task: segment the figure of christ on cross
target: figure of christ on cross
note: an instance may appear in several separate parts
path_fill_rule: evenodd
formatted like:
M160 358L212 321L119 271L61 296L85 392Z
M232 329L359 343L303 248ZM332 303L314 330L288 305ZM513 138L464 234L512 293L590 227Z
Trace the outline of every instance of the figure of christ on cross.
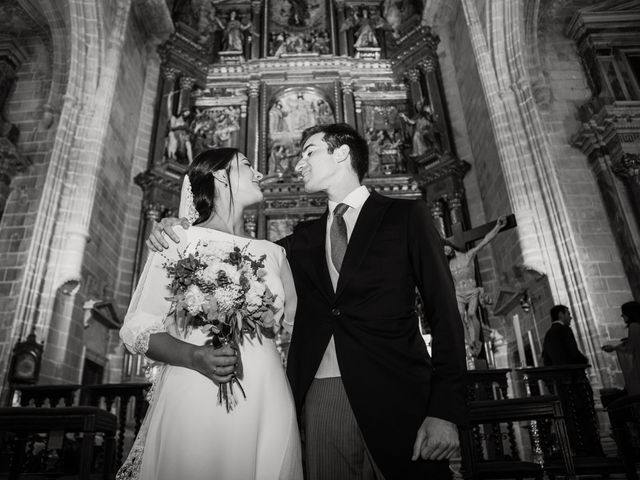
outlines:
M475 228L471 230L463 231L459 223L452 225L453 235L444 241L445 254L449 260L449 265L453 278L460 315L463 321L465 334L465 344L468 361L477 358L482 348L481 332L482 326L478 313L478 308L481 302L484 289L477 285L475 273L475 259L479 251L491 242L497 235L501 231L507 230L515 227L516 223L514 215L500 217L495 221ZM476 245L465 252L461 247L477 240L481 241Z

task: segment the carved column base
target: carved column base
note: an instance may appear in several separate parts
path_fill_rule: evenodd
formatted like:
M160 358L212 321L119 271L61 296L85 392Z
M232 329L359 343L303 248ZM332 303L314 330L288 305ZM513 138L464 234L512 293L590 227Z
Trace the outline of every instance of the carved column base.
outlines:
M355 56L356 58L376 60L380 59L381 51L380 47L355 47L356 52Z
M235 65L246 62L245 61L242 51L224 51L218 53L219 57L220 63L225 64L230 64Z

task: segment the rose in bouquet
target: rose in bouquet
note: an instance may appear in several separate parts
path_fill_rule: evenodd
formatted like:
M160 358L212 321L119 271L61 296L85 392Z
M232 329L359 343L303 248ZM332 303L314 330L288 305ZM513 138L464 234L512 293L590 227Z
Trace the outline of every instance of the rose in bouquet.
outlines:
M236 350L238 357L238 366L230 381L219 385L218 404L224 404L228 412L237 404L234 387L238 388L242 394L246 398L240 381L243 377L242 363L239 346L245 337L256 338L261 342L264 335L272 339L275 334L275 314L277 310L274 304L276 297L269 289L265 281L266 271L264 267L265 255L257 258L246 250L248 245L243 248L230 245L226 249L200 242L192 253L180 252L178 260L167 260L164 266L171 281L170 288L172 296L167 299L173 303L169 314L174 316L177 326L186 329L198 328L208 336L208 342L214 349L230 343Z

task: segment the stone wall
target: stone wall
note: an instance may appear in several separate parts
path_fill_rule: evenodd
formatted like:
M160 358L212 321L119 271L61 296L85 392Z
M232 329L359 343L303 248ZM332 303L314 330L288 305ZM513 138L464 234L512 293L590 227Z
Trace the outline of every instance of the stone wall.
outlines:
M67 79L62 72L66 71L64 56L54 55L51 39L38 34L21 35L19 42L29 56L18 68L15 87L6 104L4 114L7 120L19 128L20 134L17 146L21 155L27 158L31 165L26 172L17 175L10 184L11 191L0 222L0 371L4 377L7 358L17 337L24 338L28 332L17 329L14 321L18 298L22 289L28 287L24 285L24 268L31 244L36 216L41 206L43 186L48 172L48 158L58 131L59 113L56 100L64 95Z
M591 96L586 77L574 42L565 35L567 25L576 8L564 8L548 12L545 16L540 33L540 57L542 61L542 68L548 83L549 94L540 99L541 111L554 158L554 165L570 222L567 226L571 231L577 248L575 252L581 269L590 301L594 324L594 344L599 345L612 342L626 336L626 330L620 316L619 305L632 299L629 285L623 269L621 255L616 245L598 186L584 154L570 145L571 139L579 129L578 110ZM599 353L606 386L622 385L622 380L615 356Z

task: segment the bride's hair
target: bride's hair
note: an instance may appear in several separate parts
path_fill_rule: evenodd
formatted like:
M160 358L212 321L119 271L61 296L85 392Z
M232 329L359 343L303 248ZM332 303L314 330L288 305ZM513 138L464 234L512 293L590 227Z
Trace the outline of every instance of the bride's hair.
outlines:
M235 157L237 162L239 151L235 148L215 148L201 152L196 156L191 164L187 173L191 184L194 204L199 215L197 220L192 224L197 225L207 221L215 211L215 198L217 185L213 174L218 171L223 170L227 172L227 182L229 181L229 174L231 167L231 163ZM230 190L231 200L233 205L233 196ZM230 188L230 185L226 184L226 188Z

